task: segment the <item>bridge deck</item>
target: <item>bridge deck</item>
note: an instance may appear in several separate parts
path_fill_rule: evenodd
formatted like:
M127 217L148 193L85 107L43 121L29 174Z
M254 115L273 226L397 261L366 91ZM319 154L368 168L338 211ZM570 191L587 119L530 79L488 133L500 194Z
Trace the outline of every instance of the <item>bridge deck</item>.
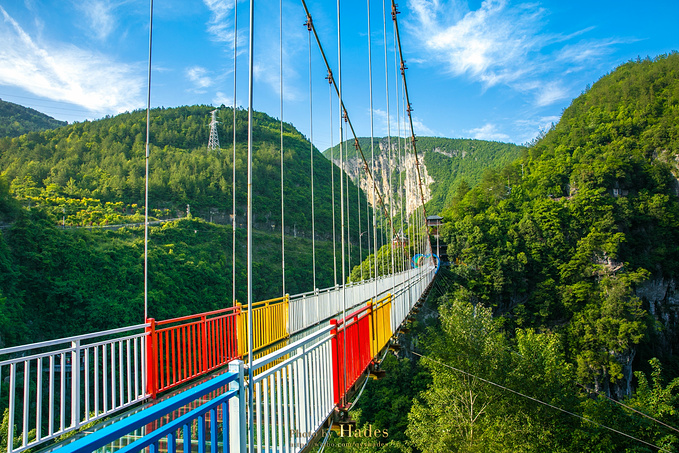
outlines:
M160 394L170 392L224 367L240 363L245 356L247 308L237 305L223 310L157 322L153 319L142 325L2 350L0 356L14 356L0 362L0 378L8 377L10 410L9 439L20 437L19 441L8 446L7 453L18 453L56 439L65 434L126 410ZM384 347L433 279L436 268L428 266L377 279L292 297L285 297L253 304L254 343L252 398L254 445L266 450L298 451L311 439L310 434L319 429L337 405L341 405L347 392ZM224 390L227 384L237 385L243 399L248 399L247 367L242 379L222 384L222 391L209 395L210 399L219 398L228 410L215 406L189 420L197 427L202 423L219 435L229 430L241 432L241 425L229 427L225 420L243 416L250 408L239 413L228 400L237 396ZM135 425L136 413L113 425L126 424L127 434L116 439L119 447L126 443L119 439L146 438L166 424L183 417L187 411L196 412L206 395L194 396L191 401L140 426ZM87 437L65 447L67 452L83 442L87 444L96 438ZM210 442L208 438L194 438L193 443ZM154 406L141 411L158 415ZM157 444L173 443L172 435ZM246 439L242 435L236 443L245 445ZM183 392L168 399L186 398Z

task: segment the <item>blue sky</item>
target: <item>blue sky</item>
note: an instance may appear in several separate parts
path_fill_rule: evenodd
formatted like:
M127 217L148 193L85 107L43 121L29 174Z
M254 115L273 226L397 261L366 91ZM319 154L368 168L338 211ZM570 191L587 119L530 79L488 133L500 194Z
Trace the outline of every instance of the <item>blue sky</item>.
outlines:
M628 60L679 50L679 1L635 2L624 0L516 2L502 1L401 0L399 19L416 135L473 138L524 143L549 126L585 87ZM0 0L0 98L45 112L55 118L74 122L146 107L149 0ZM234 0L155 0L151 104L158 106L233 104ZM310 79L308 37L301 1L255 1L255 108L274 117L281 117L280 9L283 19L283 118L309 137L313 126L314 144L322 150L338 140L337 100L331 108L326 72L318 50L312 41ZM369 136L371 131L368 61L368 1L341 1L342 71L343 97L359 136ZM387 3L387 71L385 65L382 1L370 1L373 86L373 128L375 136L402 133L403 100L396 76L393 29ZM338 73L336 3L328 0L308 0L309 8L336 77ZM238 3L237 104L246 107L248 1Z

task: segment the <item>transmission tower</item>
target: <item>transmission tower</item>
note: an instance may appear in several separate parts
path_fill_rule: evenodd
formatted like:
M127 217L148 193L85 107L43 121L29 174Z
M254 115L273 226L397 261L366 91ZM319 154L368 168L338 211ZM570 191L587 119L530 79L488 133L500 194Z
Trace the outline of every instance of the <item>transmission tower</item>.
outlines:
M213 150L217 149L218 151L220 148L217 127L218 122L216 117L218 110L217 108L211 112L212 116L210 127L210 135L208 145L208 149Z

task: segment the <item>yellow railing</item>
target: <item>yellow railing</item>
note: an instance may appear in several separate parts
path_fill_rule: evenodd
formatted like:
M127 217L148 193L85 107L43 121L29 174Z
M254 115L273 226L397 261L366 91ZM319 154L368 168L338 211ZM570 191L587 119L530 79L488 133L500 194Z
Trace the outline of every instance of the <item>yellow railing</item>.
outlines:
M282 297L254 303L252 308L253 342L253 349L255 353L259 350L275 343L289 336L288 331L288 318L289 294ZM238 304L241 310L238 327L238 349L239 355L243 356L248 353L248 317L250 314L247 306Z
M388 295L379 300L374 304L372 300L368 302L370 315L371 355L374 358L386 346L393 333L391 327L391 312L392 294Z

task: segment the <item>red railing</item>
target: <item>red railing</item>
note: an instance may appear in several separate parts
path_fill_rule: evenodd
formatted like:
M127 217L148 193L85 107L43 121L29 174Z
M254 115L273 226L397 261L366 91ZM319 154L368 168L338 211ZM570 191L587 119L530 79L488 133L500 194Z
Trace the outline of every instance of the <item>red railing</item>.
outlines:
M239 356L238 350L237 327L240 307L230 307L225 309L161 321L149 320L150 345L147 357L148 363L148 393L155 397L156 394L180 385L222 366Z
M371 362L370 321L371 307L369 305L350 314L343 320L338 321L333 319L329 322L335 327L331 330L332 338L331 349L332 347L334 400L335 404L340 403L346 393L355 383Z

